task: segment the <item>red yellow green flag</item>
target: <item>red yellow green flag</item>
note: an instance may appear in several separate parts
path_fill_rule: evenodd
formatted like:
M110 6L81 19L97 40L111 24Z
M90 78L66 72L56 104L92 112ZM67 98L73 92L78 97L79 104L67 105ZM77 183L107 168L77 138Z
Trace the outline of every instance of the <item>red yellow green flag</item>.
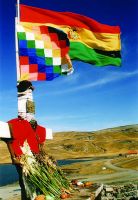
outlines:
M28 6L24 5L20 5L20 9L21 15L20 17L22 24L32 23L36 25L45 25L53 27L59 29L63 31L67 34L70 41L70 47L69 54L71 59L78 60L85 62L91 63L97 66L101 66L110 65L120 66L121 62L121 57L120 52L121 48L120 35L120 30L119 26L111 26L100 23L88 17L79 14L68 12L59 12Z

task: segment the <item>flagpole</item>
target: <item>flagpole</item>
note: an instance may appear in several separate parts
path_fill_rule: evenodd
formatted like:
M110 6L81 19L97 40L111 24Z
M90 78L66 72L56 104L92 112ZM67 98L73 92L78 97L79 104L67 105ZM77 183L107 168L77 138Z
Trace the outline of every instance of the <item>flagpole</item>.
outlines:
M15 25L15 40L16 54L16 67L17 77L17 81L21 80L20 79L20 75L19 60L19 56L18 45L17 30L17 24L19 24L20 20L20 5L19 7L20 3L20 0L17 0L16 10Z
M17 20L19 24L20 20L20 0L17 0L17 18L19 20Z

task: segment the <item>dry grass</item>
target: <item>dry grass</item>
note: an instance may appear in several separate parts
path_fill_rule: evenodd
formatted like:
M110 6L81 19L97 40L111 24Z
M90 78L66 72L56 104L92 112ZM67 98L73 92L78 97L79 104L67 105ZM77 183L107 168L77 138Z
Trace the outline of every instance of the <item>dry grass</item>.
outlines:
M138 125L134 125L136 126L127 126L109 129L93 132L68 132L56 133L54 136L54 140L52 141L47 141L46 144L46 148L48 153L52 155L57 159L75 158L80 157L86 157L104 155L110 155L114 154L127 153L128 150L133 149L138 149Z
M113 164L117 166L122 168L126 168L131 169L138 170L138 156L134 157L136 156L132 157L134 156L131 157L123 158L114 159L116 160L112 161Z
M54 134L54 138L51 142L47 140L45 146L47 153L55 157L55 159L60 159L79 158L105 155L105 156L109 155L125 153L129 150L132 149L138 149L138 125L134 125L130 126L125 126L98 131L92 132L64 132L56 133ZM0 141L0 150L1 148L0 155L0 163L10 163L11 161L6 144L4 142Z
M66 172L69 177L69 178L76 177L79 173L79 176L86 176L88 179L88 177L92 177L92 175L107 174L113 173L116 171L106 168L106 170L103 170L104 165L105 161L88 161L84 162L76 163L64 166L62 166L62 169Z
M11 159L10 154L7 147L6 143L2 141L0 141L0 164L5 163L11 163L12 162Z

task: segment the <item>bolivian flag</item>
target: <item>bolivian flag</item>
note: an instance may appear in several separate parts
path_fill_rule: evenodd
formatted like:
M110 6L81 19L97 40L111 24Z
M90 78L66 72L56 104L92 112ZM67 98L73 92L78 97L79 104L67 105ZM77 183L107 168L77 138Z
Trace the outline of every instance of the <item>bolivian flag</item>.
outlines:
M121 49L120 38L120 28L117 26L111 26L100 23L88 17L79 14L68 12L58 12L24 5L20 5L20 13L21 11L20 19L23 24L32 23L37 26L41 25L45 25L56 28L63 31L67 34L70 41L70 48L69 52L70 58L74 60L78 60L89 63L99 66L111 65L120 66L121 62L120 49Z

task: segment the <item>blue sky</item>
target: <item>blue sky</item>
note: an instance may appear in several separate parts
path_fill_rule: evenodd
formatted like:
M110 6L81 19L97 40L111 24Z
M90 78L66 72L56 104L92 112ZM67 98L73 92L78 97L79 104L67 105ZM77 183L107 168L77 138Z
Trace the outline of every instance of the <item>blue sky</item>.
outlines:
M122 57L122 66L120 67L109 66L105 67L96 67L92 65L78 61L73 61L74 71L73 75L60 77L50 82L33 82L34 87L35 85L34 97L36 105L36 116L38 123L47 127L52 128L54 132L59 131L77 130L82 131L90 131L125 125L138 123L138 62L137 58L138 54L137 49L138 42L137 27L137 21L136 4L137 0L127 0L123 1L117 0L81 0L77 1L69 0L21 0L22 5L23 4L59 11L69 11L88 16L102 23L110 25L119 25L121 29ZM0 83L0 120L5 121L17 117L17 102L16 79L16 67L14 29L15 6L16 2L15 0L7 0L5 1L0 1Z

